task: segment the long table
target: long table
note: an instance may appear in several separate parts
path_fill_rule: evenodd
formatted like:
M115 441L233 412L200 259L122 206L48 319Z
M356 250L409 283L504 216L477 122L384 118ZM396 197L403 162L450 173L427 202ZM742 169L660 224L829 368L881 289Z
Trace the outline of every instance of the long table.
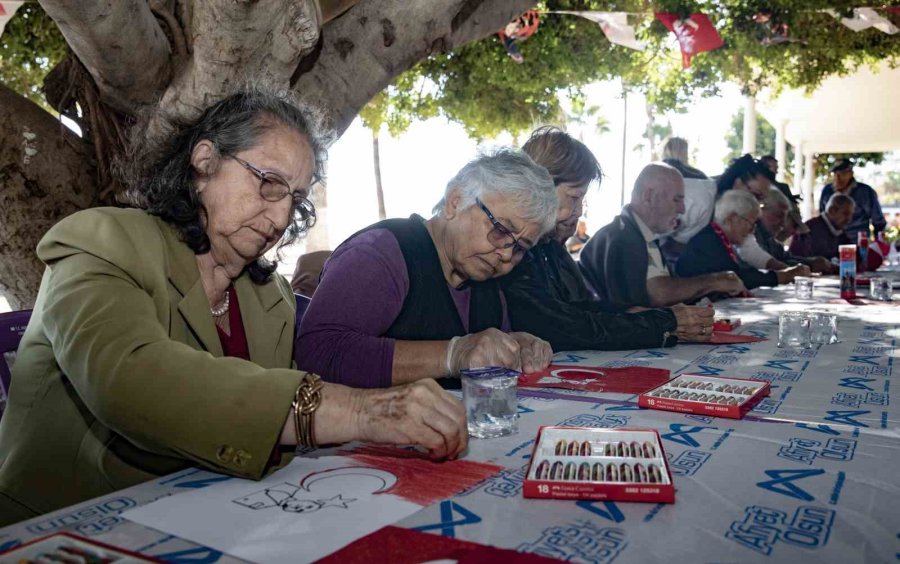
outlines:
M741 421L642 409L634 395L521 390L519 434L492 440L472 440L464 459L497 464L504 469L486 481L400 521L398 526L578 562L640 562L675 561L758 562L769 561L878 562L900 559L900 409L890 401L896 345L900 332L900 303L855 305L838 300L836 280L818 280L814 301L796 300L790 287L755 291L753 299L736 299L716 304L718 314L743 319L737 332L766 337L766 342L720 346L687 344L668 349L609 352L584 351L557 354L554 362L598 366L649 366L669 369L673 374L690 373L764 379L772 384L772 394ZM538 427L552 425L606 428L637 427L658 429L676 480L675 504L535 500L522 498L522 482ZM120 513L167 496L200 491L230 478L200 469L189 469L0 530L0 550L53 532L70 531L171 562L237 562L236 557L123 519ZM839 315L840 343L803 350L777 348L777 318L780 311L826 309Z

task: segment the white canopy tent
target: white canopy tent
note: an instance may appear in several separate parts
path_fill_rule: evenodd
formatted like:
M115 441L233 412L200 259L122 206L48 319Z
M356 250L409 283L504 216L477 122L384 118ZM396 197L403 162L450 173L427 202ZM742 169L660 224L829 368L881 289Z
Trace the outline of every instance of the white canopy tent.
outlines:
M815 181L812 156L818 153L881 152L900 149L900 109L898 103L900 92L900 68L893 69L883 60L876 68L862 67L849 75L830 77L820 87L808 94L803 90L784 91L777 97L760 95L759 112L776 128L776 156L781 164L785 164L786 142L794 147L794 190L804 196L803 215L807 218L813 215L814 206L813 189ZM747 105L749 115L756 104L751 98ZM749 144L745 127L745 146Z

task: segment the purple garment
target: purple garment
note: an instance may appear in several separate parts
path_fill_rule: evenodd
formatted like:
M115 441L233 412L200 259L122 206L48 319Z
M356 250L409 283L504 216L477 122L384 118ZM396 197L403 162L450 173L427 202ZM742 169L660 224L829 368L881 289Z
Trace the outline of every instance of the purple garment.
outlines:
M301 322L294 353L298 368L319 374L327 381L360 388L388 387L392 386L392 371L395 339L383 337L400 313L409 288L409 278L404 258L396 237L388 229L371 229L341 245L326 263L319 286ZM458 290L447 285L466 332L468 327L471 289ZM502 331L510 331L505 298L501 295L503 314Z
M793 255L801 257L821 256L830 260L839 256L839 246L845 244L855 244L843 230L836 235L831 230L824 217L820 215L805 222L810 231L806 234L795 234L792 240L789 252Z

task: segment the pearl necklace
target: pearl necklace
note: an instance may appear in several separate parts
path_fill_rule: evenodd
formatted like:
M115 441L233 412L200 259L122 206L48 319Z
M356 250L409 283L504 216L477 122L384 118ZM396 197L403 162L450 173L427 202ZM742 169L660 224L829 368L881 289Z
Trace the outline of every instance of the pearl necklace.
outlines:
M223 304L217 308L210 308L210 311L213 316L218 318L224 315L229 309L229 303L230 299L228 290L225 293L225 298Z

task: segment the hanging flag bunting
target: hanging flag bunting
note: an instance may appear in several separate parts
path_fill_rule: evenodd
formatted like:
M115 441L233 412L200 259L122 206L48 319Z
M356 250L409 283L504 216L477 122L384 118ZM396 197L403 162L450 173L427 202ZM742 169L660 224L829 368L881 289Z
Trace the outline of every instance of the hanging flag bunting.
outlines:
M887 34L896 34L900 29L887 19L880 15L873 8L854 8L852 18L844 18L839 14L832 10L824 10L834 17L840 19L842 24L854 31L858 32L873 27Z
M6 23L11 20L17 10L25 2L21 1L0 1L0 36L3 33Z
M760 11L752 17L757 26L757 39L762 45L767 46L793 42L806 43L802 41L789 36L789 32L788 25L784 23L779 23L775 18L772 12L768 11Z
M539 16L537 12L533 11L528 11L509 22L503 29L498 32L498 35L509 56L516 62L520 64L524 62L524 58L515 42L520 42L525 40L535 33L539 25Z
M587 19L599 24L604 34L611 43L637 50L643 50L647 47L636 39L635 30L627 21L628 14L623 12L570 11L557 11L552 13L576 15Z
M706 15L699 13L695 13L684 19L679 18L676 14L668 13L655 13L656 17L661 21L666 28L674 33L680 45L682 56L683 68L690 68L692 57L700 53L714 50L725 44Z

